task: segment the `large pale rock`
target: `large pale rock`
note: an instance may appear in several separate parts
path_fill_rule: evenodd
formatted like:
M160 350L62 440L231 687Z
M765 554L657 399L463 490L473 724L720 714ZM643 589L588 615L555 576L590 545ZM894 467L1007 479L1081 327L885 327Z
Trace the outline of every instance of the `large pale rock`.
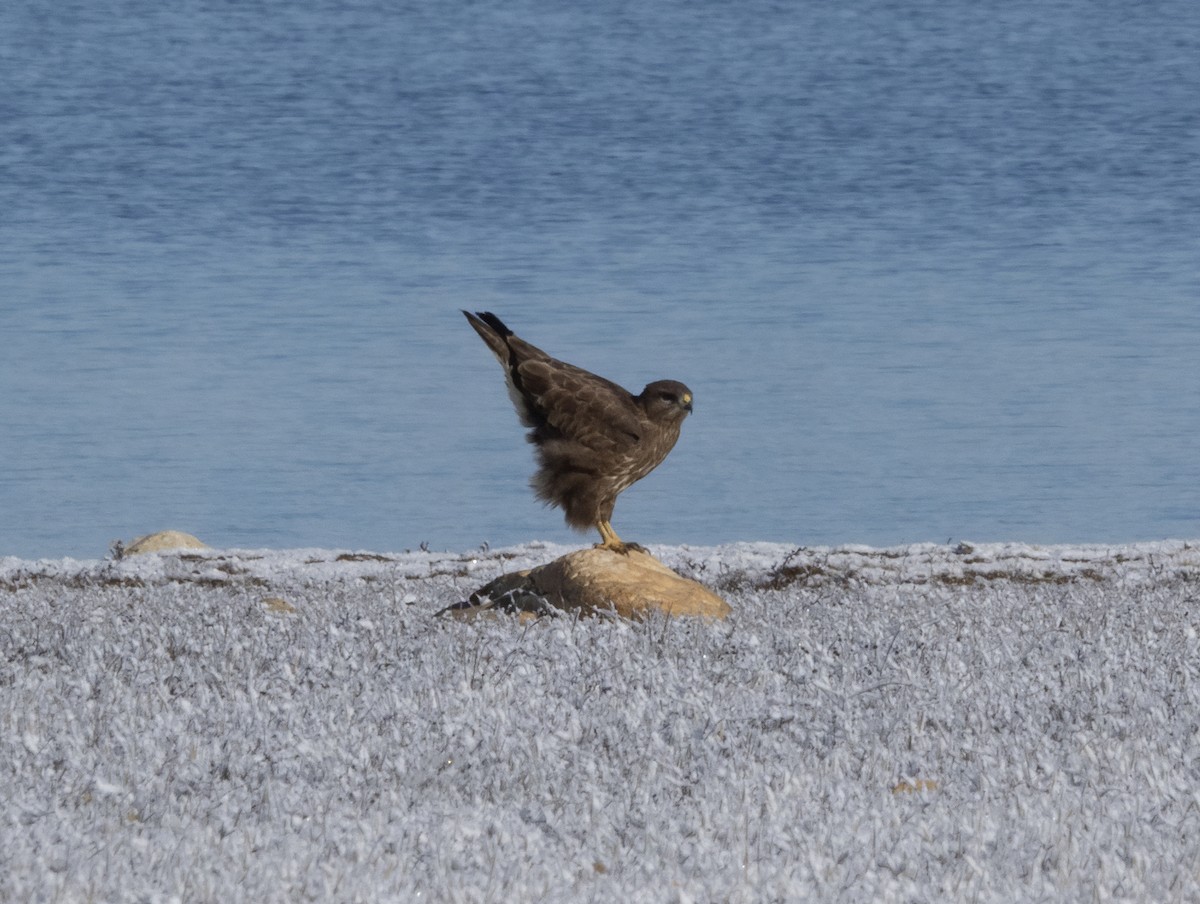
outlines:
M531 614L543 614L548 608L589 614L612 611L626 618L642 618L656 611L673 616L696 616L711 619L724 619L731 610L729 604L697 582L678 575L647 553L636 551L623 554L600 548L590 548L571 553L535 569L503 575L474 593L466 603L444 611L468 617L497 608Z
M121 555L133 555L177 550L182 549L203 549L208 548L203 542L191 535L183 532L172 530L167 530L137 538L128 545L122 548Z

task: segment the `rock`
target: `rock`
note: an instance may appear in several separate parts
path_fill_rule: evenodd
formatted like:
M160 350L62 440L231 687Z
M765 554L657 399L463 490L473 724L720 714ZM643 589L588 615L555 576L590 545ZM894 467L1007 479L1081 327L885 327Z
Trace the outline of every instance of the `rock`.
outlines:
M468 601L442 611L469 619L484 611L500 609L528 614L545 614L549 608L590 614L613 611L625 618L642 618L656 611L672 616L696 616L711 619L724 619L731 610L729 604L697 582L680 576L647 553L637 551L621 554L601 548L589 548L570 553L538 568L504 575L473 593Z
M128 546L122 547L120 554L124 556L151 553L157 553L182 549L208 549L207 545L192 535L179 531L167 530L140 537L131 542Z
M262 600L263 604L272 612L289 614L297 612L297 609L284 599L280 597L267 597Z

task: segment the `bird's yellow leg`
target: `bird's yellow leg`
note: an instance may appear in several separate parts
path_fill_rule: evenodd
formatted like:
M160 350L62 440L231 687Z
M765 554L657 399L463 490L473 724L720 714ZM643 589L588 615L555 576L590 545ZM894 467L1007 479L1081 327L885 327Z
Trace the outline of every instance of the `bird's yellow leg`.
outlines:
M603 541L596 547L610 550L625 555L632 551L646 552L644 548L635 543L627 543L621 540L609 522L606 520L596 523Z
M625 552L624 545L608 521L602 520L597 523L597 527L601 536L601 542L597 547L608 549L619 552Z

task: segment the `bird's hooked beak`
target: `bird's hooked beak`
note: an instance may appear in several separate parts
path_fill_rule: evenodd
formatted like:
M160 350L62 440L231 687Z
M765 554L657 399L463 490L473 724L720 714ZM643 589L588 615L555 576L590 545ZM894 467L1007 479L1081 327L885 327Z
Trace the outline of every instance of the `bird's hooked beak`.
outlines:
M681 405L686 412L692 413L693 409L693 396L689 393L685 393L681 398Z

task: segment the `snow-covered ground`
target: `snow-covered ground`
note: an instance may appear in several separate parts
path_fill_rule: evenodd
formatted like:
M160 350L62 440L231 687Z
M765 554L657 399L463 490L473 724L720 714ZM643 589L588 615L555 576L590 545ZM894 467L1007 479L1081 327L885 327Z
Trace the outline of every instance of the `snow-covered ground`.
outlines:
M766 544L653 549L667 564L723 593L735 610L725 623L548 618L527 625L508 615L466 622L433 614L502 572L543 563L567 549L541 545L473 553L350 554L319 550L204 551L97 561L0 559L0 901L988 901L1200 900L1200 543L1169 542L1120 547L938 546L801 549Z

